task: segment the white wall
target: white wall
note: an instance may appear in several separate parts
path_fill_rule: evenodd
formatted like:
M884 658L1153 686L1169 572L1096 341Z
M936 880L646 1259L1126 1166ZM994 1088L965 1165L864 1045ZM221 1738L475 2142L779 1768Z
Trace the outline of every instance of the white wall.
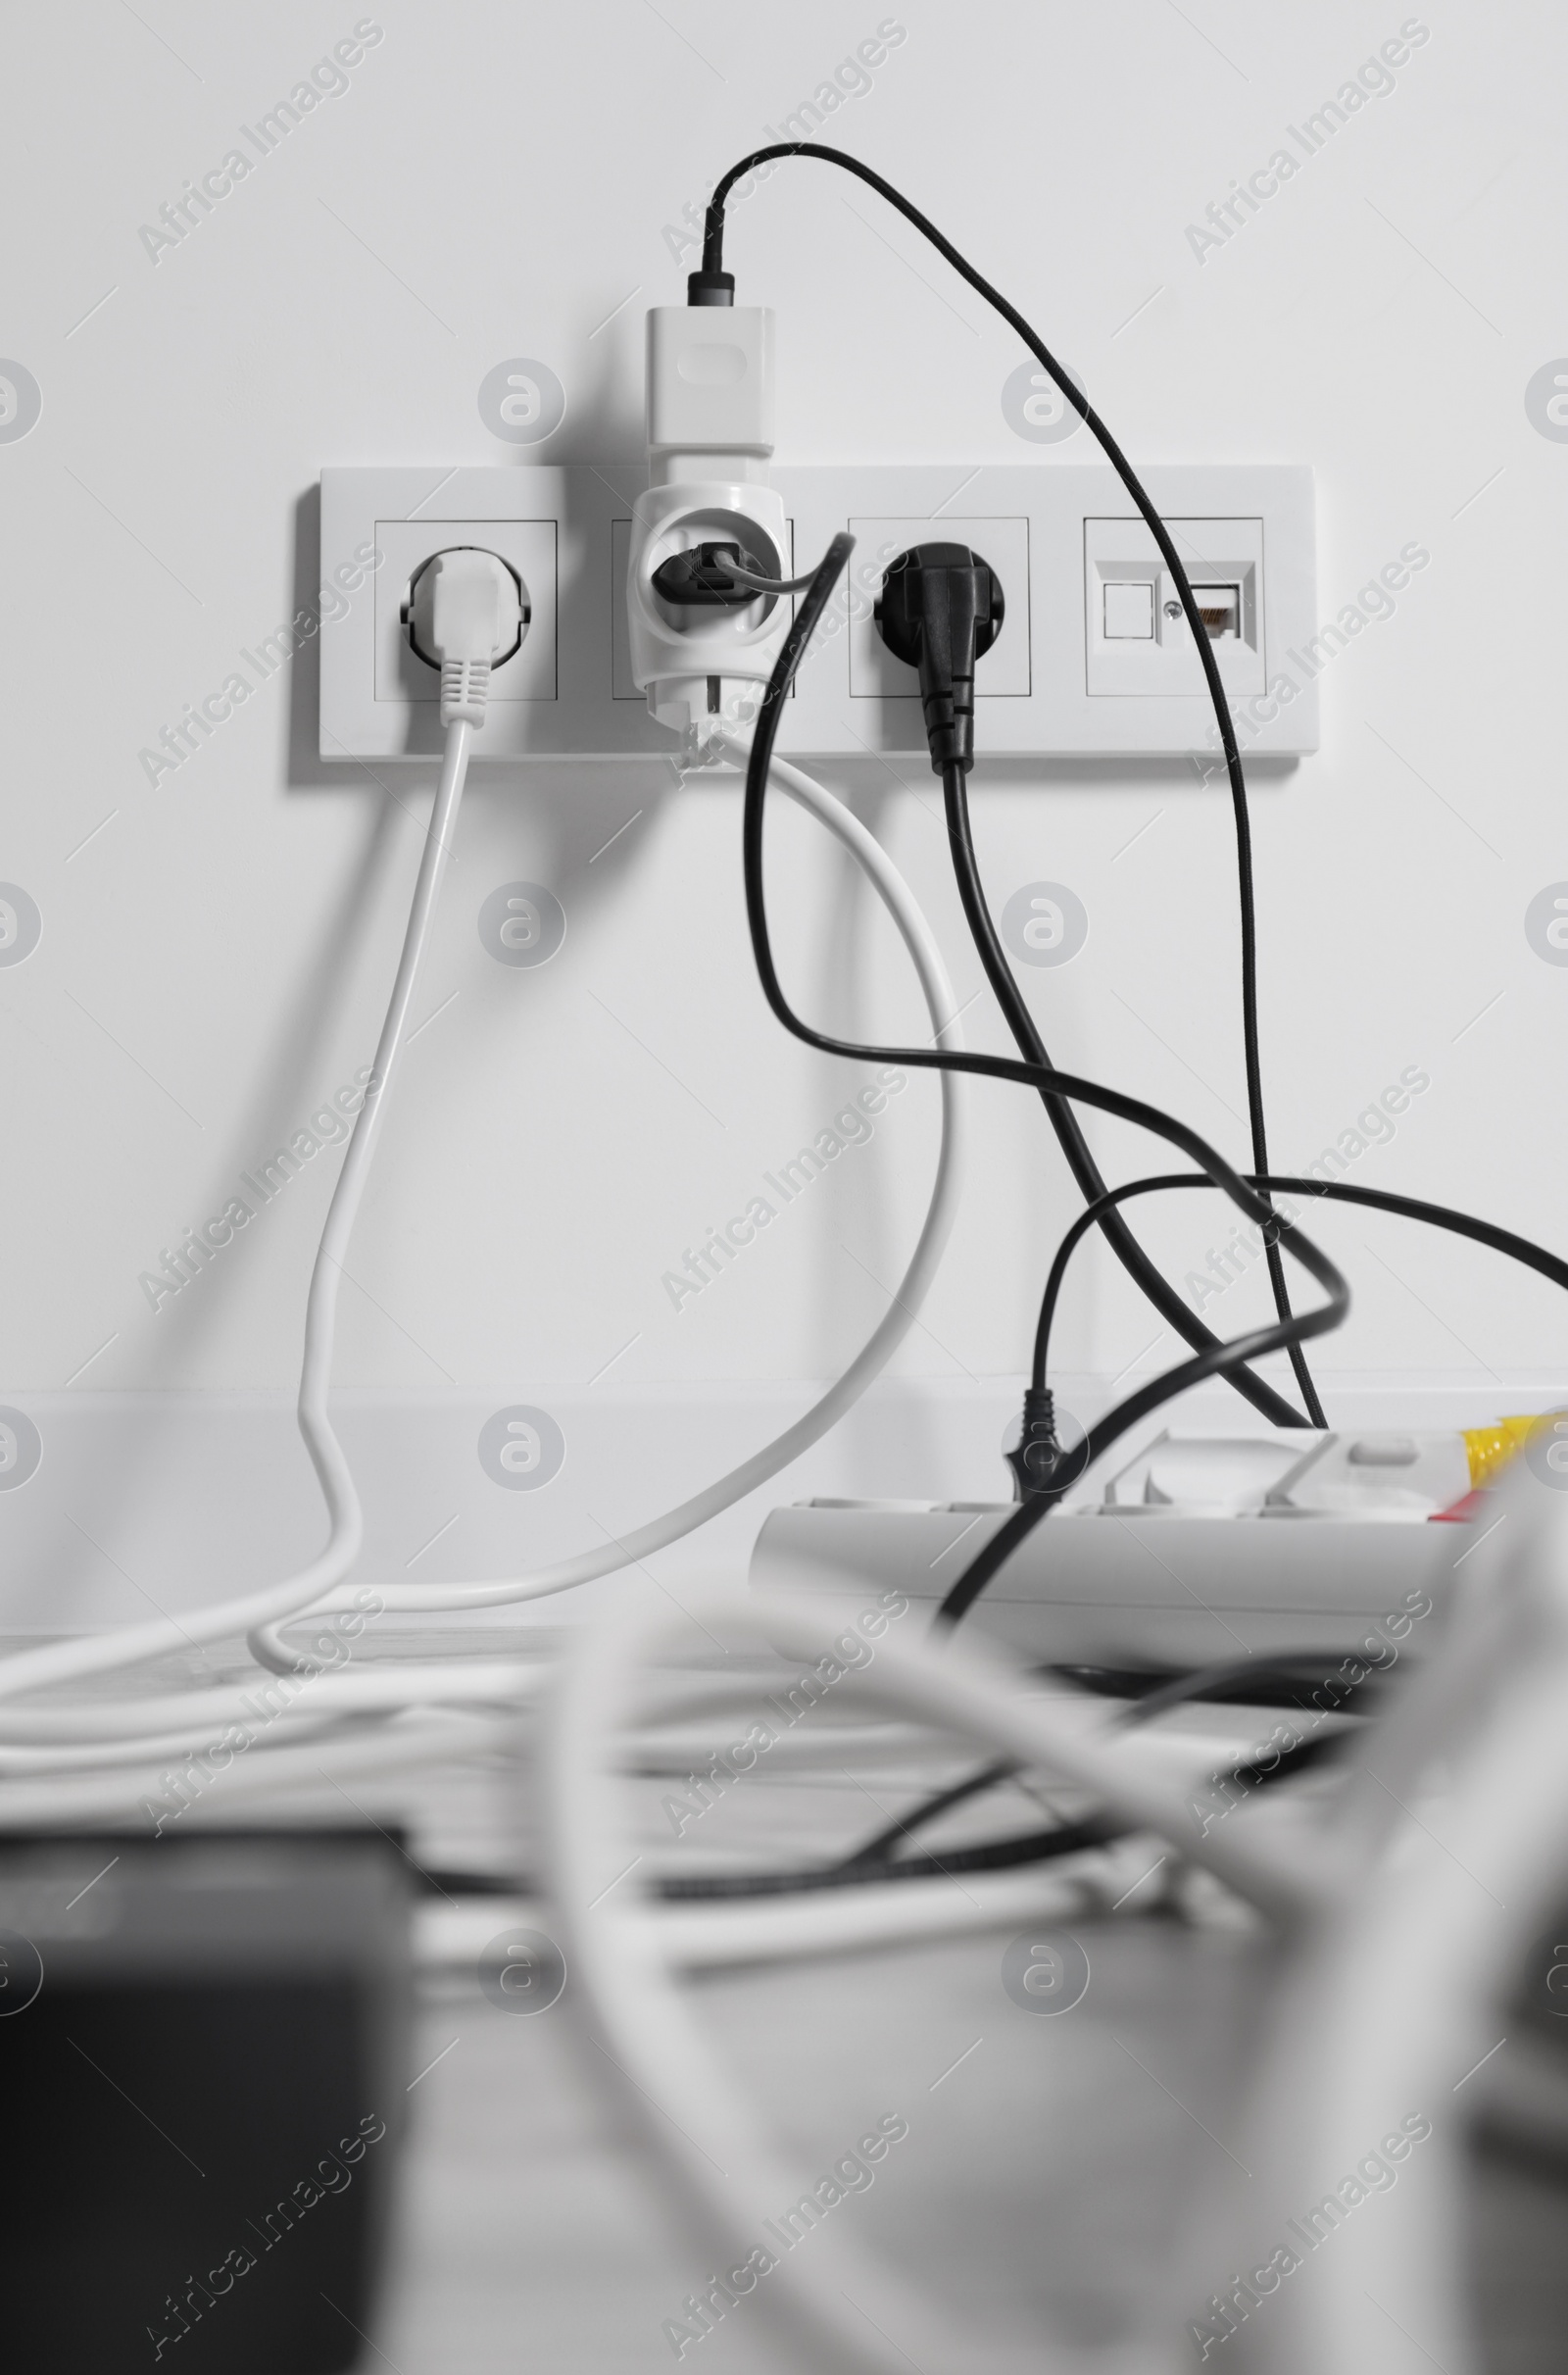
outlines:
M369 1056L416 866L428 778L317 761L311 646L179 770L148 784L137 753L314 587L313 484L323 463L517 463L480 423L477 384L506 356L547 359L568 390L566 422L536 459L594 460L638 450L642 309L682 292L664 226L877 28L881 1L760 11L696 0L536 9L376 0L381 37L324 104L176 247L150 258L137 231L352 28L357 1L246 10L79 1L9 20L8 301L0 342L42 385L39 424L0 452L6 707L1 873L38 903L42 942L0 980L5 1104L0 1367L9 1392L286 1388L332 1156L324 1155L197 1284L154 1315L137 1275ZM1560 720L1567 451L1526 419L1526 382L1567 346L1561 103L1568 21L1539 0L1485 9L1422 0L1430 37L1234 239L1197 259L1186 229L1398 30L1402 4L1041 6L899 0L900 39L828 131L921 202L1073 364L1135 460L1304 460L1317 470L1323 618L1414 539L1431 563L1325 672L1323 753L1255 785L1264 1046L1275 1161L1305 1163L1408 1065L1432 1084L1352 1176L1454 1201L1562 1243L1567 974L1526 945L1526 904L1568 870ZM488 769L472 791L428 978L433 1022L412 1049L345 1292L337 1369L343 1386L507 1402L584 1385L623 1347L614 1388L822 1375L873 1322L914 1229L932 1152L935 1088L914 1083L878 1131L698 1301L672 1311L660 1276L858 1082L787 1042L762 1008L743 940L734 779L677 790L665 768ZM996 898L1041 874L1072 883L1093 918L1081 958L1025 985L1057 1060L1176 1109L1242 1154L1233 846L1225 798L1177 765L975 785L985 868ZM803 161L734 214L727 262L779 316L781 459L1076 459L1084 444L1021 448L998 404L1018 344L863 186ZM1392 1223L1329 1220L1357 1298L1326 1371L1469 1374L1483 1415L1503 1373L1550 1384L1568 1356L1568 1303L1495 1262ZM980 1088L967 1215L905 1371L958 1382L1020 1370L1048 1252L1074 1206L1064 1169L1030 1098ZM873 996L850 947L861 906L803 828L782 831L777 906L797 918L802 998L865 1029L913 1015L902 987ZM846 774L943 926L963 996L980 977L961 940L930 781ZM1095 1251L1072 1293L1061 1351L1075 1373L1159 1364L1154 1321ZM553 884L570 918L563 954L537 974L498 967L473 929L486 891L519 875ZM1142 1225L1180 1272L1218 1242L1218 1208L1179 1199ZM1091 1121L1112 1171L1158 1154ZM1004 1044L983 1000L968 1014L978 1041Z

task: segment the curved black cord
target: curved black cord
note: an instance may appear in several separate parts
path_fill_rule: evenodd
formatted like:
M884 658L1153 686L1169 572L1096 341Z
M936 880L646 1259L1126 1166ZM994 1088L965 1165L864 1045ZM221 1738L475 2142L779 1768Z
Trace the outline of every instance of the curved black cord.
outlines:
M1321 1688L1333 1687L1342 1705L1360 1692L1378 1686L1386 1669L1366 1668L1359 1681L1351 1683L1342 1671L1347 1659L1336 1660L1322 1652L1273 1653L1224 1660L1156 1681L1124 1709L1117 1720L1124 1728L1146 1723L1174 1707L1203 1701L1225 1703L1248 1699L1249 1690L1278 1686L1299 1694L1315 1683ZM1271 1702L1300 1707L1304 1704L1298 1696ZM1337 1664L1342 1669L1338 1676L1326 1670Z
M934 1795L836 1864L791 1871L662 1877L653 1893L665 1902L739 1900L1012 1867L1061 1857L1131 1834L1123 1820L1093 1816L938 1855L898 1858L894 1849L943 1813L1018 1770L1012 1759L1000 1759ZM1282 1689L1299 1695L1327 1662L1317 1653L1254 1658L1169 1677L1131 1675L1113 1677L1122 1692L1139 1691L1138 1700L1122 1714L1124 1724L1146 1721L1174 1704L1208 1699L1219 1701L1257 1692L1250 1704L1300 1706L1300 1696L1276 1697ZM1336 1740L1331 1736L1283 1750L1276 1764L1249 1763L1233 1769L1229 1779L1246 1787L1264 1786L1288 1773L1301 1771L1332 1753ZM520 1891L515 1875L437 1870L421 1874L426 1894L513 1896ZM1363 1684L1334 1683L1346 1701L1379 1678L1371 1675ZM1051 1668L1077 1681L1077 1670ZM1102 1688L1096 1668L1097 1680L1079 1687ZM524 1881L520 1894L535 1894Z
M1340 1182L1325 1182L1289 1175L1253 1176L1250 1183L1273 1194L1298 1194L1358 1205L1428 1224L1468 1238L1518 1262L1568 1291L1568 1262L1507 1229L1430 1202ZM1072 1223L1059 1245L1045 1291L1036 1337L1032 1380L1037 1390L1048 1384L1050 1338L1063 1278L1072 1254L1097 1217L1093 1205ZM1185 1173L1145 1177L1106 1191L1102 1202L1112 1206L1150 1192L1211 1187L1206 1177Z
M1115 1720L1125 1728L1145 1723L1177 1705L1204 1701L1305 1707L1305 1694L1315 1682L1320 1688L1332 1684L1342 1705L1381 1678L1370 1671L1356 1684L1325 1674L1326 1658L1319 1652L1250 1657L1173 1674L1125 1672L1112 1674L1099 1668L1054 1666L1041 1669L1093 1694L1121 1698L1129 1702ZM891 1858L902 1840L913 1836L947 1811L1012 1776L1019 1768L1014 1759L995 1760L920 1802L912 1810L874 1835L834 1868L847 1872Z
M1039 1670L1068 1682L1081 1691L1128 1701L1118 1720L1127 1727L1147 1722L1175 1705L1207 1700L1300 1707L1313 1680L1324 1681L1322 1655L1309 1652L1288 1656L1251 1657L1178 1673L1110 1672L1093 1667L1048 1666ZM1014 1758L994 1759L957 1782L944 1787L861 1844L837 1868L846 1871L891 1858L903 1841L913 1836L952 1809L1011 1777L1019 1768ZM1338 1686L1347 1700L1356 1687L1341 1682Z
M1059 1858L1132 1835L1140 1826L1120 1817L1094 1815L939 1855L898 1856L885 1853L872 1861L867 1849L837 1864L768 1872L664 1876L656 1885L655 1894L664 1902L743 1900L872 1884L918 1880L1011 1868ZM1340 1752L1340 1735L1330 1733L1282 1748L1273 1762L1250 1761L1232 1768L1226 1779L1246 1790L1268 1787L1275 1781L1306 1771ZM881 1836L881 1844L933 1818L944 1806L935 1800ZM1014 1769L991 1767L943 1797L948 1805Z
M1568 1263L1511 1231L1430 1202L1337 1181L1326 1183L1292 1175L1268 1174L1250 1184L1276 1194L1300 1194L1352 1204L1443 1228L1505 1255L1568 1291ZM1031 1527L1013 1515L956 1580L938 1611L951 1624L966 1611ZM1032 1390L1043 1391L1047 1381L1051 1330L1067 1263L1096 1216L1092 1205L1071 1225L1058 1248L1045 1291L1035 1344ZM1210 1187L1208 1178L1185 1172L1135 1180L1105 1192L1104 1203L1112 1206L1140 1195L1166 1189ZM1056 1469L1045 1508L1053 1507L1061 1490L1083 1472L1086 1462L1076 1458L1070 1466Z
M777 976L767 924L763 858L763 822L772 753L789 685L854 545L852 535L835 535L785 637L760 704L747 766L743 833L745 892L754 956L763 992L778 1020L806 1044L833 1056L918 1068L958 1070L1008 1080L1112 1113L1179 1146L1255 1225L1277 1229L1277 1216L1264 1198L1190 1126L1147 1103L1048 1065L973 1052L931 1048L871 1048L821 1033L794 1014ZM937 1614L954 1623L1061 1494L1105 1448L1149 1412L1210 1375L1232 1375L1245 1363L1339 1326L1348 1307L1348 1289L1341 1273L1297 1224L1292 1230L1288 1249L1325 1292L1326 1304L1306 1315L1293 1315L1229 1342L1211 1341L1204 1349L1118 1403L1059 1464L1050 1488L1021 1502L956 1583Z
M663 1876L652 1892L663 1902L739 1900L1007 1868L1057 1858L1128 1836L1134 1827L1121 1818L1092 1816L937 1855L899 1858L895 1849L950 1809L1007 1778L1020 1768L1005 1757L934 1794L836 1864L771 1872ZM1123 1690L1139 1694L1118 1719L1125 1727L1148 1721L1174 1705L1200 1700L1224 1701L1256 1692L1266 1694L1249 1704L1302 1706L1300 1696L1314 1678L1329 1682L1322 1654L1309 1652L1240 1659L1168 1677L1130 1674L1113 1678ZM1250 1762L1233 1768L1228 1779L1250 1789L1305 1769L1335 1753L1337 1734L1285 1747L1274 1763ZM515 1876L440 1870L422 1874L426 1893L508 1896L519 1893ZM1357 1684L1334 1678L1342 1704L1382 1679L1374 1672ZM1102 1690L1098 1669L1081 1669L1098 1678L1079 1687ZM1051 1668L1070 1679L1079 1679L1075 1669ZM525 1882L520 1894L535 1894Z
M939 1855L931 1855L766 1872L670 1875L657 1882L654 1893L664 1902L739 1900L1009 1868L1070 1855L1126 1836L1130 1826L1118 1818L1094 1816Z
M1019 1769L1014 1759L1004 1758L990 1762L955 1784L949 1785L925 1799L905 1817L899 1818L879 1831L833 1868L847 1872L892 1859L901 1843L955 1807L1010 1777Z
M732 184L759 165L785 156L806 156L839 167L872 187L923 234L970 286L1009 323L1088 426L1152 534L1174 582L1198 653L1219 731L1232 795L1239 882L1244 1057L1253 1167L1259 1175L1268 1171L1256 994L1256 935L1250 815L1242 761L1213 650L1183 563L1159 515L1110 431L1026 321L914 206L874 171L834 148L808 142L771 144L744 158L719 178L706 212L702 279L722 281L725 203ZM1208 1331L1194 1332L1194 1315L1118 1220L1108 1211L1101 1219L1107 1239L1159 1313L1195 1347L1204 1344ZM1098 1195L1103 1185L1073 1116L1054 1113L1057 1134L1085 1196ZM1244 1371L1231 1373L1230 1382L1275 1424L1300 1425L1304 1421L1269 1388ZM1298 1338L1287 1346L1310 1425L1323 1427L1327 1422ZM1292 1313L1276 1231L1265 1228L1266 1257L1277 1314L1284 1323ZM1042 1048L1033 1061L1047 1062Z
M1323 1678L1325 1659L1321 1651L1291 1654L1254 1655L1198 1673L1182 1669L1115 1668L1075 1663L1057 1663L1041 1669L1092 1695L1142 1704L1159 1698L1162 1705L1201 1701L1274 1707L1299 1707L1313 1678ZM1355 1688L1368 1688L1386 1669L1379 1669ZM1348 1695L1343 1676L1334 1686ZM1174 1690L1174 1699L1161 1696Z
M1266 1174L1250 1184L1274 1193L1309 1195L1359 1205L1446 1229L1499 1252L1568 1290L1568 1263L1512 1232L1438 1205L1342 1182L1324 1183L1292 1175ZM1108 1441L1104 1423L1055 1466L1049 1490L1025 1498L957 1578L938 1609L938 1620L956 1624L1000 1571L1011 1554L1085 1470L1094 1455L1089 1444ZM1043 1383L1052 1320L1068 1260L1095 1218L1092 1206L1074 1221L1058 1249L1047 1286L1036 1342L1035 1383ZM1108 1206L1155 1189L1207 1187L1213 1180L1188 1173L1132 1181L1104 1193ZM1169 1397L1156 1392L1145 1407L1151 1410ZM1199 1364L1186 1363L1188 1373Z
M1050 1068L1051 1060L1001 943L979 874L963 767L956 763L943 770L944 798L953 862L961 907L986 975L1020 1054L1034 1065ZM1104 1222L1117 1210L1067 1101L1042 1090L1042 1100L1091 1212L1131 1274L1169 1320L1171 1299L1189 1322L1198 1320L1128 1230L1113 1233ZM1301 1425L1300 1415L1266 1389L1277 1408L1262 1411L1275 1424ZM1198 1350L1216 1341L1200 1320L1180 1330ZM1144 1270L1157 1283L1158 1294L1149 1287Z

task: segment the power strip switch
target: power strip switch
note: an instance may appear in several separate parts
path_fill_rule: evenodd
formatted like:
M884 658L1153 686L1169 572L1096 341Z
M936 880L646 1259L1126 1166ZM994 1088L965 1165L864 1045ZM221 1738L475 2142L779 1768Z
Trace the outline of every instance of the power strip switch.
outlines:
M785 580L790 574L790 530L782 500L766 479L774 445L773 315L767 308L702 305L651 308L647 318L648 489L636 501L630 543L627 593L631 670L655 719L677 736L688 755L700 758L722 735L749 730L789 622L788 602L768 593L730 608L673 601L655 585L655 577L674 557L714 541L736 546L757 575Z

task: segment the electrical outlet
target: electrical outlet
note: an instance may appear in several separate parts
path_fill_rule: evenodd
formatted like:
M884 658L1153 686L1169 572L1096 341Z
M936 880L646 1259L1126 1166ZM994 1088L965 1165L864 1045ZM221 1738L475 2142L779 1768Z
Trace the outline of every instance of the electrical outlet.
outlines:
M999 571L1007 610L1002 634L977 670L977 759L1210 754L1217 738L1197 654L1151 537L1107 465L1039 463L991 466L801 466L770 471L788 521L795 571L807 569L836 532L850 526L858 546L804 659L778 741L781 752L806 758L927 758L911 672L882 648L870 616L887 561L910 544L939 539L971 543ZM634 509L646 481L640 465L329 469L321 474L321 582L342 587L342 610L320 625L320 752L327 760L435 757L441 741L432 673L403 650L398 613L409 577L424 557L452 542L490 545L528 582L534 623L519 656L503 668L476 753L483 760L673 756L676 742L651 718L634 674L626 622L626 576ZM1298 466L1152 466L1143 475L1196 584L1244 751L1293 757L1318 748L1318 687L1297 658L1317 632L1312 474Z
M858 541L853 563L858 565L861 584L875 591L888 565L901 553L918 544L940 540L968 546L995 569L1003 583L1005 608L1003 625L976 674L976 700L1029 696L1031 685L1029 520L1026 516L1007 519L945 516L935 525L927 519L851 518L848 524ZM890 653L867 610L850 622L849 690L852 700L906 698L916 704L910 748L924 747L924 731L918 720L919 685L917 670Z
M541 757L656 755L672 747L637 701L616 703L611 692L612 628L624 584L612 585L612 522L628 516L643 482L641 470L609 464L600 471L585 466L327 469L321 477L321 583L350 587L337 618L323 619L320 632L320 753L326 760L435 758L442 748L435 673L408 651L399 614L411 578L422 560L453 543L484 546L508 561L527 586L533 618L520 652L495 671L489 710L473 750L480 761ZM368 573L356 556L375 553Z

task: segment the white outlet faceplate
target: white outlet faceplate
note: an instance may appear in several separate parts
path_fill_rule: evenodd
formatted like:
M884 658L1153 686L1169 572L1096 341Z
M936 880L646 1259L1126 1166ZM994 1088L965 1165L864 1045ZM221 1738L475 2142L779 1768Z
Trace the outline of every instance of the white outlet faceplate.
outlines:
M839 529L851 528L858 549L803 663L778 747L799 756L925 756L914 676L882 648L870 613L888 559L910 543L938 540L970 543L1002 575L1006 609L1003 631L977 671L977 755L1021 758L1206 754L1215 748L1212 716L1186 621L1166 616L1173 589L1151 537L1107 465L784 467L771 473L791 520L795 569L804 570ZM634 466L326 469L321 480L321 579L344 587L345 611L320 628L320 752L324 759L432 757L441 745L433 673L405 652L397 614L409 579L424 558L452 543L492 544L527 583L534 620L518 658L501 670L476 755L491 759L660 756L673 751L673 738L653 722L629 672L624 583L632 509L645 481ZM1317 632L1312 473L1304 466L1171 465L1142 473L1197 587L1213 587L1216 611L1233 606L1213 647L1247 752L1293 757L1318 748L1318 704L1311 671L1292 659ZM373 547L383 557L368 569L353 557Z

